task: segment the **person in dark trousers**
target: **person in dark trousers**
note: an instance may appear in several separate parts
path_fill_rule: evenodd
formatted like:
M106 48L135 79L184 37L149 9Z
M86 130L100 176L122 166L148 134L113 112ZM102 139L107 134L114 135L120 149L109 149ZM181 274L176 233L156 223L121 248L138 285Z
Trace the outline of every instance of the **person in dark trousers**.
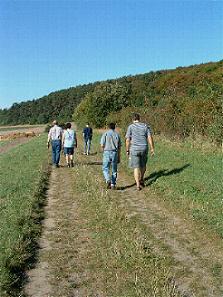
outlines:
M60 156L61 148L62 132L62 128L58 126L58 124L56 120L54 120L53 123L53 127L49 130L47 143L48 149L51 143L52 149L52 160L53 166L58 167L59 167Z
M146 170L146 166L148 158L148 147L150 147L150 152L153 157L154 153L154 144L150 128L147 124L140 122L140 114L133 114L133 123L129 125L127 130L126 137L126 152L129 157L129 163L130 167L134 169L134 177L136 182L137 190L141 190L141 188L145 186L144 183L144 175Z
M66 129L63 134L62 139L62 144L64 148L64 152L66 160L67 166L68 167L73 167L74 165L73 158L74 152L74 148L77 148L77 141L76 132L72 129L71 128L71 123L67 123L66 125Z
M83 130L84 146L84 153L85 155L89 155L90 153L91 143L93 134L93 130L92 129L89 125L89 123L87 123L85 128Z
M111 123L107 126L109 126L109 130L102 135L100 142L101 147L103 151L103 164L102 168L107 187L107 189L115 189L116 185L117 175L117 167L120 160L121 143L121 139L119 135L115 130L115 123ZM110 168L111 170L111 176L110 173Z

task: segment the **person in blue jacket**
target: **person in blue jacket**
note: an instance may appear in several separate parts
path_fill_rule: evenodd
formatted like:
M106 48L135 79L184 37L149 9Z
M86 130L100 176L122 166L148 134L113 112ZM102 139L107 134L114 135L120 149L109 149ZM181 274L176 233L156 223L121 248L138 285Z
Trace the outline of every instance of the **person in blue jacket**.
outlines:
M85 155L89 155L90 153L91 143L93 134L93 130L92 129L89 125L89 123L87 123L85 128L83 130L84 146L84 153Z

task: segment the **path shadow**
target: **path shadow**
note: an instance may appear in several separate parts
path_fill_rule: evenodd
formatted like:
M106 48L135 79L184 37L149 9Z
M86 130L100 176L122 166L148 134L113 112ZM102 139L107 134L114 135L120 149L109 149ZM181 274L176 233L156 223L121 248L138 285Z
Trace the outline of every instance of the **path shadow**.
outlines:
M181 167L172 169L173 170L165 169L158 171L156 171L152 173L147 177L143 180L145 180L145 187L147 187L154 183L156 180L160 178L160 177L173 175L181 173L182 171L191 166L191 164L187 163L189 164L186 164ZM117 190L124 190L132 187L136 185L136 183L134 183L129 185L121 187L117 187Z
M136 183L131 184L126 186L122 186L116 187L116 190L121 190L119 191L125 190L134 186L136 186Z
M160 178L160 177L173 175L181 173L182 171L191 166L192 165L188 163L181 167L172 169L172 170L165 169L155 172L151 173L148 177L145 178L145 186L149 186L155 182L156 182L156 180Z
M79 162L75 162L75 166L86 165L102 165L102 162L100 161L88 161L84 162L86 161L83 161Z

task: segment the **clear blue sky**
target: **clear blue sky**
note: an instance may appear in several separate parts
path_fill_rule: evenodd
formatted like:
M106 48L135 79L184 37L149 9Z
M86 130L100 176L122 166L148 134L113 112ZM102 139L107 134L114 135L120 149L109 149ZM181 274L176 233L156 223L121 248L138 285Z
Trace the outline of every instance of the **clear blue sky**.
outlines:
M223 56L223 1L142 1L136 0L102 1L62 1L31 1L11 1L0 0L0 108L8 107L13 103L38 98L51 92L85 83L128 75L148 72L152 70L174 68L178 66L183 66L221 60Z

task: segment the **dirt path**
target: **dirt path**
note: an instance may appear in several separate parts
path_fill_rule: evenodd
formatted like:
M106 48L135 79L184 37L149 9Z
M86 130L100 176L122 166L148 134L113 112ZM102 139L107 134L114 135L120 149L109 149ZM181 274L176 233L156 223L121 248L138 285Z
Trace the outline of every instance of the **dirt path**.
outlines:
M38 260L34 268L28 272L27 283L24 289L25 296L34 297L56 297L54 296L68 297L67 292L72 286L72 297L79 297L86 296L84 287L78 286L86 277L85 272L77 275L74 270L75 265L77 265L75 256L78 250L80 251L85 248L84 238L86 237L85 230L81 230L81 225L82 219L78 215L78 207L75 198L75 194L72 188L71 177L71 169L66 168L64 158L62 158L62 164L60 168L52 168L52 171L49 183L49 189L47 195L47 205L45 209L46 217L43 224L43 232L39 242ZM70 222L77 222L77 230L72 228ZM69 241L70 236L75 241L74 243ZM66 234L69 234L69 238L66 238Z
M154 237L153 248L155 253L173 258L171 268L175 276L175 280L179 290L184 297L194 296L199 297L223 297L223 276L222 272L223 262L223 245L219 238L210 232L202 229L182 214L174 212L147 187L140 192L136 192L133 179L120 169L117 191L112 192L113 198L117 200L120 208L125 211L127 217L136 216L144 226L150 230ZM56 296L65 297L74 296L72 297L99 296L101 294L87 295L85 289L85 283L88 278L88 273L83 267L79 267L78 274L76 268L82 256L83 250L90 248L87 231L82 228L82 222L84 218L80 217L77 200L77 195L73 189L71 181L76 181L70 169L64 167L57 169L53 169L50 182L50 188L48 194L48 204L46 210L46 219L44 223L44 231L40 241L39 260L35 269L29 272L29 281L25 289L26 295L30 297L52 297ZM95 176L101 176L101 168L92 164L100 164L101 156L96 154L92 156L84 157L78 154L79 171L82 166L87 166ZM71 229L71 221L75 223ZM85 259L81 259L83 264ZM65 235L69 233L69 237Z
M196 225L181 214L174 212L157 197L151 192L149 188L145 188L139 193L135 191L135 186L118 192L120 196L120 203L124 209L128 209L128 215L138 215L143 223L148 227L158 241L159 245L153 248L164 255L168 254L174 259L173 268L176 274L176 283L181 292L186 296L194 296L223 297L223 274L221 268L223 265L223 245L219 238L214 235L209 231L202 230ZM120 172L120 188L124 188L130 183L130 179L124 172ZM166 248L160 249L161 245Z

